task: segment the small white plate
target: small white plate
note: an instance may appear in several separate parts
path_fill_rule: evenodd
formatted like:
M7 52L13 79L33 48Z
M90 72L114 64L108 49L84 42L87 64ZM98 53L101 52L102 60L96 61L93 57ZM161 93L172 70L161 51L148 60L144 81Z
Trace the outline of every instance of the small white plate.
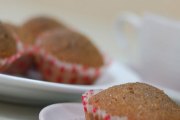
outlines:
M139 77L132 71L129 69L124 65L117 62L113 62L111 66L109 66L109 67L103 76L99 79L98 79L96 83L92 85L73 85L56 83L48 82L37 80L18 77L11 76L0 74L0 98L1 100L17 102L23 103L28 104L26 103L35 104L50 104L60 102L71 102L80 101L81 95L86 91L92 89L102 89L107 88L113 85L125 83L130 82L135 82L140 81Z
M61 103L59 104L55 104L48 106L41 110L40 114L39 115L39 120L85 120L85 117L82 104L78 103Z

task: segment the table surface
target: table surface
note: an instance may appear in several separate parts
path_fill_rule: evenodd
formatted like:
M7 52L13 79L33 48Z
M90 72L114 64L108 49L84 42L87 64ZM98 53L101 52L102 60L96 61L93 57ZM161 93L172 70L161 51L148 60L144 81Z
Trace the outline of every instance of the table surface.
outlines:
M37 1L29 0L18 0L14 1L6 0L1 0L0 9L0 19L4 20L12 21L15 23L19 24L30 16L43 13L48 14L55 16L59 19L60 18L68 24L73 27L78 29L78 30L83 32L92 38L92 39L97 45L114 58L118 59L120 61L124 61L124 54L119 47L115 40L113 26L114 21L119 14L123 11L127 11L128 10L140 14L144 11L151 11L175 18L180 19L179 12L179 7L180 1L176 0L172 2L167 0L151 1L147 1L135 0L130 2L121 0L112 0L108 1L100 0L90 0L92 1L77 0L73 3L72 1L66 0L53 0L53 2L48 0L41 0ZM44 106L35 106L15 104L14 103L0 102L0 120L37 120L39 112ZM161 7L158 6L161 5Z
M0 104L0 120L38 120L38 116L40 111L44 106L36 106L24 105L12 103L4 102L1 101Z

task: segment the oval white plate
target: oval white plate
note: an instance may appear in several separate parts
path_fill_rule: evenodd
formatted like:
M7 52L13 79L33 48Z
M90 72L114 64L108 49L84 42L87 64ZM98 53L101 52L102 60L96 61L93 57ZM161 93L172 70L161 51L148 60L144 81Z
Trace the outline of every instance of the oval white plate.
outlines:
M18 77L11 76L0 74L0 98L1 100L17 102L23 103L38 104L50 104L60 102L70 102L80 101L81 95L83 93L88 90L93 89L103 89L111 86L116 84L120 84L128 82L135 82L140 80L138 76L124 65L120 64L117 62L113 62L111 66L109 66L109 67L103 76L99 79L98 79L96 83L92 85L74 85L55 83L42 81Z
M121 84L129 82L134 82L141 81L139 77L132 71L129 69L124 65L117 62L113 62L113 63L107 70L103 76L99 79L98 79L96 83L92 85L74 85L55 83L48 82L30 79L18 77L11 76L0 74L0 99L6 101L16 102L28 104L49 104L63 102L73 102L80 101L82 93L83 93L88 90L93 89L104 89L117 84ZM172 98L178 103L180 103L180 95L179 91L174 91L170 89L165 89L160 87L160 89L162 89Z
M62 103L58 104L55 104L48 106L41 110L41 111L39 115L39 120L85 120L85 114L84 116L83 106L79 103Z

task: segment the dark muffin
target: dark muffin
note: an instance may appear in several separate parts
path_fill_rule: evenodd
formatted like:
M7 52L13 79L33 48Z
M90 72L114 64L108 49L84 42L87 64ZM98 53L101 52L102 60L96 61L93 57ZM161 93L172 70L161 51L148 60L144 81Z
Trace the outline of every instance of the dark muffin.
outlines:
M6 58L11 56L17 52L16 42L15 39L12 34L10 30L5 27L7 26L2 23L0 23L0 58L3 59L1 58Z
M102 66L103 64L103 57L95 46L87 37L79 33L66 29L56 30L50 32L42 37L41 38L42 41L40 45L41 48L47 51L58 59L65 62L70 63L79 64L83 65L87 67L93 67L97 68Z
M64 28L65 26L61 23L52 18L44 16L39 16L41 17L36 17L29 20L25 23L23 24L19 33L21 37L21 38L25 44L33 44L37 36L42 33L46 31L51 30L57 28Z
M147 84L141 83L126 83L128 84L118 85L102 91L94 95L93 96L93 92L87 93L92 96L87 99L87 94L83 95L83 100L85 108L86 116L86 120L120 120L120 118L124 120L180 120L180 107L174 102L162 91L154 87Z

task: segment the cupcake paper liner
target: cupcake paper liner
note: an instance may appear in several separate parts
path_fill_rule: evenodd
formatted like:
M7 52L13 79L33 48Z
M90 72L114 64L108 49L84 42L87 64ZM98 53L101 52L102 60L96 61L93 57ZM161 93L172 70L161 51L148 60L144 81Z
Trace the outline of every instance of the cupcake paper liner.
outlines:
M27 72L31 65L31 58L30 60L32 53L31 55L32 51L33 50L27 49L25 49L23 45L19 39L15 34L14 36L16 39L17 46L17 50L16 54L13 55L7 58L3 59L0 60L0 72L6 74L21 76L23 76L26 72L27 74Z
M95 81L101 74L105 68L101 67L102 68L88 68L82 65L76 64L72 64L61 61L57 59L43 50L44 49L38 49L38 47L35 51L36 55L36 60L38 67L38 68L42 74L45 80L53 82L63 83L74 84L91 84L95 82Z
M124 117L116 116L112 116L106 112L106 111L99 108L94 107L93 105L89 104L89 99L94 95L102 91L103 90L97 90L93 91L95 90L91 90L89 91L88 91L82 95L82 102L84 109L85 114L86 116L86 120L128 120L128 119L125 115Z

